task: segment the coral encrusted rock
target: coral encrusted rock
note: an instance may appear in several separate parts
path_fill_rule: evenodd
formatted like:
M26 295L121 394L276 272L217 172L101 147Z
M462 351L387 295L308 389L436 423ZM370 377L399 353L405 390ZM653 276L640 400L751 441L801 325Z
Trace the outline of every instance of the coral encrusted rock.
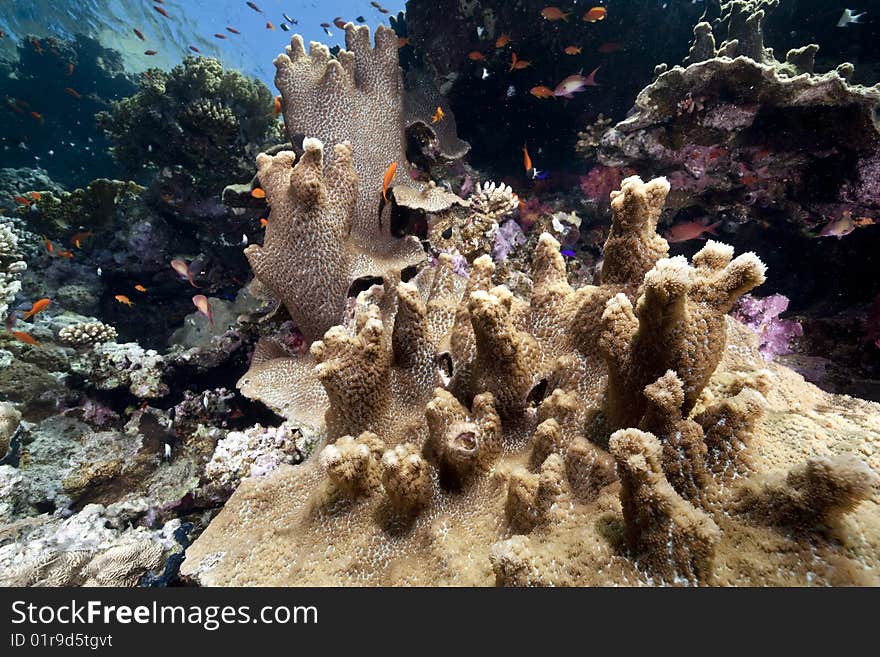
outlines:
M299 369L296 381L278 376L268 397L298 399L289 416L325 414L327 438L319 456L294 467L282 464L264 477L245 479L188 553L181 574L203 585L291 584L432 585L746 585L880 583L880 516L872 472L880 468L880 405L822 392L785 367L762 360L755 335L725 314L736 299L764 279L764 267L753 253L733 258L732 248L710 242L691 261L667 257L667 243L656 234L656 223L669 187L665 180L626 179L612 201L614 218L599 285L571 288L558 241L542 234L534 254L532 295L526 300L493 283L494 266L488 254L475 259L465 283L453 273L449 255L392 294L378 285L361 294L352 321L331 329L312 347L313 370ZM301 391L318 381L326 396L305 409ZM834 519L835 534L817 530ZM270 380L247 382L259 388Z

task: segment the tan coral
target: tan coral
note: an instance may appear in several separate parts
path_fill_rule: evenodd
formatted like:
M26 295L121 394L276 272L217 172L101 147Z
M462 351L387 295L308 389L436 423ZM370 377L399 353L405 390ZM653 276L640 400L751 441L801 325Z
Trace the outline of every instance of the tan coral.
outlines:
M843 539L812 537L809 541L734 510L728 473L715 467L714 445L735 439L745 447L734 459L756 474L788 469L809 459L859 450L871 468L880 468L880 413L876 404L826 395L783 366L763 362L754 336L724 315L734 298L763 278L763 267L753 254L734 259L730 248L711 243L692 260L668 259L654 226L666 184L631 179L617 197L607 283L574 289L568 283L558 241L542 234L534 258L532 295L528 301L492 284L493 266L489 257L476 258L466 286L452 274L448 256L393 293L362 295L353 323L330 330L315 348L316 371L327 392L328 441L343 440L340 450L365 431L375 432L377 442L364 458L367 485L334 485L317 459L244 482L189 551L182 571L205 584L503 584L578 585L864 583L880 565L880 524L871 514L878 501L874 489L860 505L844 504ZM746 416L751 399L761 401L762 412ZM738 429L734 437L724 435L725 417ZM340 497L339 489L361 491Z

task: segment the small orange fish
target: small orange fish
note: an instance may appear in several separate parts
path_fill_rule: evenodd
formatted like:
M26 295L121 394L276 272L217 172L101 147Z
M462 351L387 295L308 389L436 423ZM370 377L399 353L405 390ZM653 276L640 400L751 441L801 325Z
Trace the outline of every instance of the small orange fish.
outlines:
M333 19L333 23L338 29L343 30L345 29L346 21L344 21L341 17L337 17Z
M152 56L156 55L158 51L156 50L146 50L145 49L144 54L148 56Z
M524 159L523 159L525 171L529 174L533 169L532 161L526 146L524 146L523 151Z
M548 21L557 21L559 20L568 21L568 17L570 16L570 12L564 12L556 6L548 6L541 11L541 16Z
M435 124L441 121L445 116L445 114L440 106L437 106L436 111L432 117L431 124Z
M573 45L565 48L564 53L568 55L576 55L581 54L582 50L580 47L574 46Z
M145 41L147 41L146 40L142 32L138 29L137 28L133 28L134 33L140 40Z
M504 47L509 44L511 40L511 36L507 33L503 33L497 38L495 43L495 47L499 49Z
M31 200L25 197L20 195L17 195L13 197L14 201L15 201L21 205L28 206L30 206L32 202Z
M88 231L84 231L82 232L78 232L71 236L70 241L77 249L82 249L82 241L93 236L93 233Z
M31 335L25 332L17 331L11 331L12 335L17 341L33 346L39 346L38 341Z
M261 218L260 220L260 224L261 228L265 229L267 227L268 223L268 222L267 218Z
M134 287L135 290L142 293L146 293L147 292L147 288L140 284L136 284Z
M516 70L521 70L527 67L531 66L531 62L526 60L519 60L517 55L514 51L512 54L510 67L509 72Z
M397 162L393 162L389 166L386 171L383 179L382 190L382 194L383 198L386 203L388 202L387 193L389 186L393 180L398 166Z
M397 48L400 49L410 45L410 41L409 37L399 37L397 41Z
M266 29L273 30L275 30L275 28L273 24L271 22L267 22L266 25Z
M622 44L615 42L609 42L599 45L598 52L602 54L608 54L624 50L624 46Z
M54 250L54 246L52 242L45 235L41 236L43 237L45 245L47 252L52 253Z
M553 98L554 94L553 90L546 86L541 85L533 87L529 92L536 97L542 99Z
M154 6L154 9L159 13L165 17L170 18L169 14L167 12L164 8L158 6Z
M588 10L583 16L583 21L588 22L596 22L601 21L605 19L607 15L607 10L603 7L596 6Z
M26 320L33 317L47 308L50 304L51 300L47 298L42 298L33 303L31 308L21 319Z
M58 253L59 256L64 258L71 259L74 257L74 253L70 250L60 250Z
M175 259L170 262L170 265L174 271L184 279L188 280L191 286L198 288L194 281L191 269L182 259Z
M853 224L858 227L863 227L871 225L875 225L876 223L874 219L869 217L859 217L853 220Z
M189 45L189 49L194 52L200 54L201 52L199 48L195 46L191 45Z
M261 187L257 187L251 190L251 195L253 198L262 199L266 197L265 191Z
M664 237L670 243L682 242L700 238L706 233L717 235L715 230L722 222L717 222L707 225L694 221L677 224L671 227Z
M282 111L281 96L275 96L274 101L274 108L273 110L275 118L280 115Z
M468 58L472 61L485 61L485 56L479 51L472 51L468 54Z
M129 307L133 307L133 302L125 295L120 294L113 297L118 302L126 305Z
M29 192L28 191L28 196L35 201L37 201L41 200L41 194L37 192L33 191Z
M225 29L231 33L238 35L242 34L240 32L240 31L235 28L228 26Z
M30 116L35 119L38 120L41 125L44 123L44 117L39 112L33 111L31 113L30 111Z
M199 294L192 297L192 302L201 314L208 318L211 326L213 329L214 321L213 312L207 298L203 295Z
M77 91L70 87L66 87L64 91L73 97L77 99L81 99L81 93L80 95Z

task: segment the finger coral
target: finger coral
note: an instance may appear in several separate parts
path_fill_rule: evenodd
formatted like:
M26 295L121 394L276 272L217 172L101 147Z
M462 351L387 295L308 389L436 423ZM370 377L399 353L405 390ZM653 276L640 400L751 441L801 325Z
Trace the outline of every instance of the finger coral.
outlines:
M243 481L222 511L189 550L181 572L203 584L566 585L867 583L879 566L880 526L872 513L877 501L863 476L810 464L818 452L840 454L858 447L869 462L859 472L880 467L880 423L876 405L855 400L835 401L780 365L762 361L754 335L726 315L737 298L764 280L764 267L753 253L734 258L732 248L711 242L689 262L669 257L655 226L669 187L665 180L644 181L627 178L611 202L614 216L599 285L571 288L557 241L546 233L539 240L533 264L531 297L524 299L493 283L494 265L487 254L474 260L466 283L454 275L449 255L392 294L377 286L362 294L352 322L330 329L312 348L313 376L325 390L326 444L318 457L294 467L282 465L264 477ZM823 510L802 522L815 525L829 514L848 514L849 538L832 540L814 532L809 542L749 512L760 507L802 510L806 499L822 500ZM740 493L732 481L784 468L795 468L787 484Z
M117 332L115 328L102 322L82 322L61 329L58 336L61 343L72 346L82 346L107 342L114 342L117 337Z

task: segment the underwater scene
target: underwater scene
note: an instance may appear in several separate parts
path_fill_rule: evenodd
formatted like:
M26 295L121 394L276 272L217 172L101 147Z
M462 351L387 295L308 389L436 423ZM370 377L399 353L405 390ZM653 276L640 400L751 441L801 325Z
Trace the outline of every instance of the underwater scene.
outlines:
M484 0L211 0L0 0L0 476L0 583L4 586L875 586L880 584L880 5L877 0Z

